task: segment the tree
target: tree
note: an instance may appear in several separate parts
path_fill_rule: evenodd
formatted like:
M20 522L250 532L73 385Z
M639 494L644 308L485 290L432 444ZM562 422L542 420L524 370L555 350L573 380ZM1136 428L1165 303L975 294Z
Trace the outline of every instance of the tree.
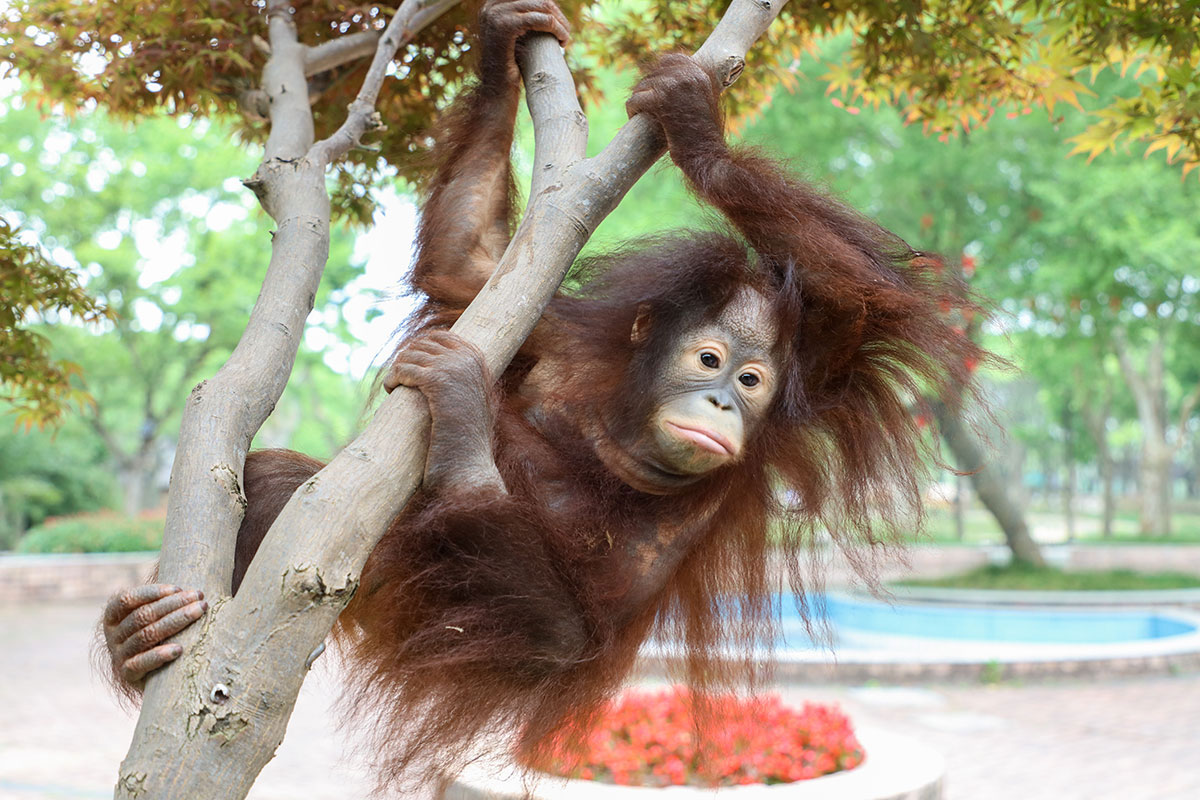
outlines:
M66 414L51 430L13 430L0 426L0 550L11 549L28 528L41 523L48 517L98 509L110 503L114 488L109 473L105 468L103 447L85 431L77 416Z
M1140 529L1143 534L1169 534L1172 469L1200 399L1200 372L1196 368L1200 335L1200 283L1195 278L1195 266L1200 256L1200 239L1192 219L1199 194L1191 183L1183 184L1164 165L1131 157L1112 157L1083 168L1059 169L1029 176L1023 192L1039 217L1023 239L1023 248L1013 253L1014 301L1020 297L1027 323L1038 335L1061 342L1080 341L1100 363L1113 356L1134 403L1142 440L1139 478L1141 502Z
M46 116L12 96L0 120L0 137L18 144L0 192L0 208L19 218L43 246L76 265L87 277L87 291L104 298L107 316L103 326L48 325L40 334L73 363L87 365L87 376L76 376L91 391L82 413L111 456L123 488L125 513L132 516L158 499L150 491L172 449L172 428L189 389L226 357L236 343L260 281L255 256L266 245L251 199L230 187L229 169L250 171L254 156L208 123L185 126L161 116L131 128L98 111L70 118ZM333 237L332 265L317 299L321 319L335 319L346 296L342 288L357 270L350 255L350 239L345 234Z

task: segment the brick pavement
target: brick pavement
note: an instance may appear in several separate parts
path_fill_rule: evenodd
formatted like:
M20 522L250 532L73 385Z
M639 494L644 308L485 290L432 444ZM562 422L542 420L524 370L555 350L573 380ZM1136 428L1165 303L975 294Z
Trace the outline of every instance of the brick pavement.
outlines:
M945 754L949 763L948 800L1197 800L1200 796L1200 675L1088 683L901 688L794 687L783 692L790 698L839 702L856 721L920 738ZM111 786L133 729L133 718L116 708L101 686L89 676L86 655L98 609L94 603L58 603L39 606L0 605L0 800L37 800L111 797ZM345 746L346 736L336 730L336 674L319 664L303 691L284 743L250 795L256 800L365 798L370 778Z

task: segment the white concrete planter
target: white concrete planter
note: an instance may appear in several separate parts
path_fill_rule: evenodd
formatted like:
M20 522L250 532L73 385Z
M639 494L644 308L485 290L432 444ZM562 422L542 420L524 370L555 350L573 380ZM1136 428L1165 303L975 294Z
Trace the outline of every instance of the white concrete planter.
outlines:
M479 770L469 770L443 791L443 800L563 800L938 800L942 799L945 763L941 755L926 746L900 736L867 728L855 732L866 753L863 763L854 769L813 779L784 784L743 786L709 789L679 786L656 788L621 786L593 781L569 780L546 776L527 787L519 775L489 775Z

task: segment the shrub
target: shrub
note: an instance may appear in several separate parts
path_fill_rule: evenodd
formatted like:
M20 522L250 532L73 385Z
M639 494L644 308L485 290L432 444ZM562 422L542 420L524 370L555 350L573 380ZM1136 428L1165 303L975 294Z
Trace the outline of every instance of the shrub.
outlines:
M527 765L539 770L567 777L643 786L693 785L711 787L758 783L777 784L812 778L858 766L865 757L846 716L835 707L808 703L798 710L786 706L774 695L746 699L730 695L710 698L696 716L688 693L680 688L654 692L636 691L627 693L607 707L579 753L555 746ZM697 737L697 718L702 736Z
M58 553L121 552L155 550L160 548L164 520L161 513L130 518L115 512L107 511L52 518L32 529L17 543L17 551L27 553Z

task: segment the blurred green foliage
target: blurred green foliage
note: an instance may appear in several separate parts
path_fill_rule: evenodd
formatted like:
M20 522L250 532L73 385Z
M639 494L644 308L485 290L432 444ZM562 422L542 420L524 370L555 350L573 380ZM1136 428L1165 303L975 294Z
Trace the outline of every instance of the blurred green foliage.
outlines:
M11 549L28 526L39 524L48 517L111 506L116 500L115 484L104 447L76 417L69 417L56 432L28 431L0 425L0 550Z
M256 157L214 122L156 117L131 126L99 111L74 116L46 115L14 95L0 100L0 139L12 145L0 154L0 213L19 221L40 248L71 269L88 294L105 304L107 318L89 327L63 316L28 325L30 332L52 345L54 357L85 368L69 376L72 391L89 394L80 414L92 444L99 442L124 491L123 506L130 514L157 503L175 427L189 390L222 363L236 344L258 292L270 251L269 221L235 176L251 174ZM290 427L347 436L359 410L352 381L333 372L311 353L301 358L310 380L296 384L283 408L312 403L302 399L322 388L322 414L310 422L301 414ZM350 340L340 309L348 297L344 286L362 271L352 257L353 237L341 226L332 231L330 257L310 327L320 327L329 341ZM53 507L56 514L80 509L69 504ZM75 425L62 439L83 434ZM27 483L20 496L33 496ZM328 442L318 452L332 451Z
M752 55L729 103L736 138L774 154L912 242L963 263L974 289L997 305L988 340L1025 374L990 376L1011 444L1032 463L1012 466L1013 486L1046 486L1071 461L1089 465L1106 448L1129 463L1147 434L1115 358L1113 330L1124 329L1136 361L1163 343L1161 405L1173 417L1177 473L1192 476L1186 492L1200 492L1200 420L1184 404L1200 380L1200 231L1194 220L1200 189L1160 159L1121 149L1088 162L1071 149L1103 150L1138 137L1191 165L1195 157L1195 69L1195 34L1180 3L1162 3L1154 13L1122 3L1016 2L1003 8L953 0L936 13L920 4L862 1L793 5ZM235 179L253 172L263 127L236 114L236 94L255 85L263 57L248 37L262 25L253 6L166 3L132 14L123 3L106 6L19 2L0 25L0 57L35 79L21 91L44 106L10 97L0 103L0 211L47 260L67 268L114 316L91 329L73 323L27 326L58 363L84 365L86 383L69 370L66 386L96 398L51 439L0 432L0 547L45 517L114 504L115 483L146 482L166 458L186 391L230 352L256 294L269 247L266 219ZM579 77L591 123L590 152L597 152L625 120L623 100L638 74L632 65L657 49L694 47L708 31L722 5L647 1L565 6L579 27L568 57ZM453 97L471 54L464 38L474 12L464 5L422 35L431 45L409 48L383 95L389 130L382 154L355 151L356 163L329 178L348 218L363 221L371 205L363 186L394 170L416 179L433 111ZM366 387L328 368L321 352L302 348L292 380L255 446L289 446L327 457L354 435ZM599 228L588 248L594 250L667 227L706 224L713 215L691 198L666 158ZM331 256L312 320L336 343L350 340L343 312L347 286L358 273L347 230L335 226ZM302 35L311 43L383 23L387 8L311 3L297 14ZM361 77L362 63L331 75L314 107L319 133L331 131ZM1180 511L1172 540L1199 538L1200 515ZM929 522L935 540L953 538L949 516L935 510ZM968 516L968 541L990 539L989 521ZM85 53L108 67L88 75L71 60ZM1118 514L1114 540L1135 535L1129 513ZM1032 521L1061 526L1061 518L1035 509ZM528 127L517 161L528 172ZM85 107L94 98L112 115Z
M163 516L142 516L131 518L121 514L108 512L56 518L32 529L22 538L17 548L19 553L80 553L156 551L160 547L164 520Z
M0 216L0 400L8 404L16 415L17 423L28 429L58 422L69 407L83 405L91 400L90 396L70 380L81 371L76 363L51 357L49 339L33 329L38 320L76 317L86 325L111 316L104 305L85 291L76 272L50 261L41 248L22 240L22 231Z

